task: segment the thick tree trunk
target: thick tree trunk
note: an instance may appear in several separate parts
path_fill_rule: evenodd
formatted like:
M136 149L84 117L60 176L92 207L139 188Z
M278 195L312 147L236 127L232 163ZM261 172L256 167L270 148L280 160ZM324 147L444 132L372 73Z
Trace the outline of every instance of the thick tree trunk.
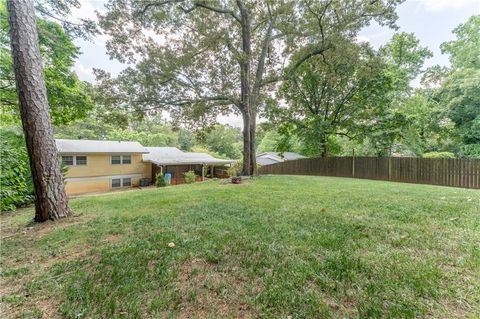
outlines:
M255 133L252 134L252 126L255 131L255 112L252 111L254 106L251 102L252 88L250 84L250 79L251 47L250 24L249 13L242 0L237 0L237 5L240 11L242 31L242 50L245 56L240 62L241 92L241 110L243 118L243 139L244 144L243 149L243 166L242 170L244 175L254 175L256 163L255 152Z
M42 62L39 50L34 8L31 0L8 0L7 5L9 13L10 34L17 89L20 103L20 110L22 122L29 158L36 198L35 205L36 210L35 221L40 222L66 217L70 212L60 167L60 163L52 131L42 67Z
M249 112L242 112L243 120L243 161L242 174L245 175L250 175L251 161L251 133L250 135L251 120Z
M251 113L250 134L250 170L249 175L253 176L257 174L256 163L256 116L255 112Z

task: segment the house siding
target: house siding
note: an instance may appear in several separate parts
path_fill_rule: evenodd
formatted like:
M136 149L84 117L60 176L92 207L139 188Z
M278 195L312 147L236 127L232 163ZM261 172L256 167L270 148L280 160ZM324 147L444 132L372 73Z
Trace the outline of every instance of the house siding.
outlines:
M87 165L69 166L66 175L66 191L68 195L95 192L104 192L112 190L111 185L111 179L117 177L130 177L132 181L132 186L138 186L141 178L151 178L151 163L142 162L142 154L133 154L125 153L121 155L131 155L131 164L111 164L111 154L61 154L64 155L87 155Z

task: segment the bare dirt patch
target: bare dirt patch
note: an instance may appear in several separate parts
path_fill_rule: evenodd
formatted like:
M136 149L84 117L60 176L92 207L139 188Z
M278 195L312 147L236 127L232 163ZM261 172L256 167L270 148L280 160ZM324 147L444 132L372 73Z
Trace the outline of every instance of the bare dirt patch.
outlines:
M260 314L246 301L247 287L247 279L239 277L233 272L226 269L222 269L219 265L209 263L202 259L195 258L184 263L179 269L178 282L178 286L182 295L180 307L179 318L209 318L213 317L224 318L257 318Z
M73 216L56 221L48 221L41 223L28 222L27 224L9 224L5 221L7 217L2 218L1 225L1 234L0 241L2 241L14 237L22 237L26 238L30 237L34 237L38 239L51 232L52 231L65 228L69 226L87 221L89 219L84 215L71 215Z

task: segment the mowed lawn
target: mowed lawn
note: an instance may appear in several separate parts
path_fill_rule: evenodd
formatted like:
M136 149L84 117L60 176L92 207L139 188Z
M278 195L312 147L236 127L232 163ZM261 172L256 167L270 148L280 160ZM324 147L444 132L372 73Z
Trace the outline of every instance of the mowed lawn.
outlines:
M324 177L264 176L239 185L227 184L218 181L73 199L70 204L77 215L64 221L39 225L32 224L33 208L28 208L13 214L2 214L1 304L3 318L258 318L480 318L480 191L434 186ZM167 247L170 242L176 243L174 248Z

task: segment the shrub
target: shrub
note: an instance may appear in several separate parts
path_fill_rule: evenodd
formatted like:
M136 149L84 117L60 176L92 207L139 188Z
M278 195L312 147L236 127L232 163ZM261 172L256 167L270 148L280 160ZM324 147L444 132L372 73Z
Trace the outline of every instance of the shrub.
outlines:
M194 171L189 171L183 174L185 179L185 182L188 184L194 183L196 179L196 175L195 175Z
M34 194L32 181L30 171L28 157L23 136L19 128L2 128L0 131L1 138L0 139L0 211L12 211L21 206L31 203L34 199Z
M461 157L470 158L480 158L480 144L466 144L461 147L460 153Z
M455 158L455 156L453 153L449 152L427 152L429 153L424 153L422 157L425 158Z
M227 169L227 174L231 177L237 176L238 172L237 166L233 165L231 166Z
M167 186L167 184L164 177L162 173L158 173L156 176L155 183L156 187L163 187Z

